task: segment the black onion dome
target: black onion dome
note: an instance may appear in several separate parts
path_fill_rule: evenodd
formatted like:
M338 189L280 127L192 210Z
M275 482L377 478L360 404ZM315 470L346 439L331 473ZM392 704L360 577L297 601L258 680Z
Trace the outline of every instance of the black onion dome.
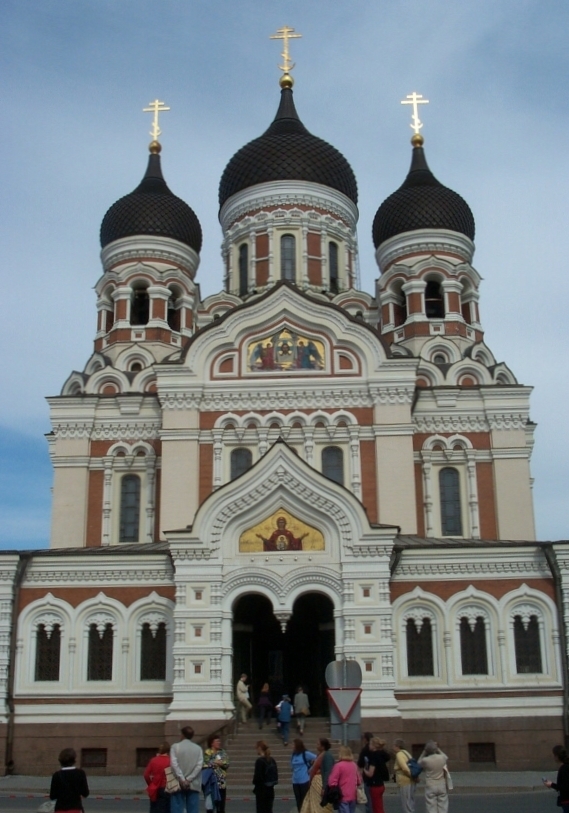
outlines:
M202 245L202 231L198 218L190 207L170 191L163 177L161 169L160 155L152 153L149 157L146 173L138 187L131 193L121 198L109 208L103 219L100 232L100 242L103 247L115 240L125 237L143 235L153 235L175 239L189 246L199 253Z
M411 168L402 186L383 202L375 215L372 231L375 248L388 239L399 234L420 229L444 229L461 233L473 240L475 233L474 217L469 206L460 195L444 186L436 179L428 167L422 146L415 146L413 150Z
M331 145L310 133L301 122L295 109L292 90L285 86L281 92L281 100L275 119L263 135L242 147L231 159L224 170L219 186L219 202L221 207L233 194L260 183L283 180L298 180L318 183L338 190L357 204L357 184L352 168L342 154Z

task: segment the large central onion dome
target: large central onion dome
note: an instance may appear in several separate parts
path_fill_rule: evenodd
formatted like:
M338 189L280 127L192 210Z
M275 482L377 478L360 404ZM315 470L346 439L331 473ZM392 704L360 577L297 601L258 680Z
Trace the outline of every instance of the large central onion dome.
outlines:
M281 100L275 119L263 135L242 147L231 159L224 170L219 186L219 202L221 206L237 192L258 184L274 181L295 180L317 183L336 189L357 204L357 184L352 168L342 154L331 145L310 133L300 121L294 105L292 88L284 86L281 92Z
M138 187L131 193L121 198L109 208L103 219L100 232L100 241L103 248L112 241L131 236L150 235L175 239L189 246L199 254L202 244L202 230L197 216L187 204L171 192L162 175L159 151L160 145L153 141L146 173Z
M469 206L459 194L444 186L436 179L428 167L422 145L423 141L422 136L415 136L412 141L414 145L410 170L403 184L381 204L375 216L372 229L374 244L376 248L383 242L396 235L421 229L442 229L462 233L473 241L475 233L474 218Z

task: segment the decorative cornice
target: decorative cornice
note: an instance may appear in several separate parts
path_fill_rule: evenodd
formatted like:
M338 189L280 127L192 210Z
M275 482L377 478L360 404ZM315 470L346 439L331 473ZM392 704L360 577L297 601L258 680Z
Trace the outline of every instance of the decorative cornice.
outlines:
M351 229L355 229L358 219L358 208L345 194L324 185L303 181L274 181L253 186L239 192L228 199L221 209L219 219L225 233L237 219L249 213L262 210L268 207L293 206L301 206L323 210L338 217L346 222Z
M431 230L427 229L422 229L414 231L402 233L391 238L382 243L376 250L376 260L381 272L400 258L412 254L449 254L457 256L466 263L470 263L474 253L474 243L466 236L456 232L440 229Z
M490 426L483 414L457 414L455 415L415 415L413 418L417 432L425 433L452 432L489 432Z
M114 423L70 422L56 422L52 426L53 435L57 438L88 438L92 440L119 440L127 438L132 439L147 439L158 438L161 426L161 421L153 421L139 422L135 421Z
M510 413L494 414L489 417L489 424L492 429L500 430L525 429L528 419L527 412L522 412L518 413Z
M128 237L113 241L103 248L101 252L102 267L107 271L120 263L124 263L129 261L138 262L142 256L146 259L153 259L172 264L182 268L193 279L199 264L199 256L191 247L171 238L155 236L140 236Z
M87 566L87 560L82 558L74 564L81 569L75 570L68 567L59 567L56 571L54 567L56 560L50 560L51 569L35 568L26 574L25 584L99 584L104 585L120 583L138 584L173 583L172 571L170 567L166 567L146 569L136 568L131 569L118 567L117 568L95 569Z
M541 577L551 577L550 571L545 563L530 562L526 560L504 561L479 561L447 562L438 560L424 563L414 562L407 563L401 562L397 567L397 571L394 580L399 581L424 577L428 578L439 579L445 576L467 577L491 575L501 575L505 576L518 575L523 575L527 577L537 574Z

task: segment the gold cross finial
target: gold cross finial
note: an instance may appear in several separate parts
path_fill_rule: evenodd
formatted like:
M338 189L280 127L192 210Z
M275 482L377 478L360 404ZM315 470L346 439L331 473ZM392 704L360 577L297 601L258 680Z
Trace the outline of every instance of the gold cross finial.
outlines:
M143 112L149 112L154 113L152 128L150 132L154 144L162 132L158 123L158 116L159 112L170 111L169 107L165 106L165 103L156 99L150 103L148 107L143 109Z
M429 103L429 100L423 99L423 96L414 92L406 96L406 99L401 101L401 104L409 104L413 105L412 123L410 125L413 130L415 135L419 135L423 125L419 118L418 111L418 105Z
M289 51L289 40L303 37L300 33L295 32L294 28L284 26L278 29L276 33L270 36L271 39L276 39L283 40L283 51L281 55L283 59L283 65L279 65L279 69L283 71L284 75L282 78L287 77L290 81L290 85L292 85L292 79L289 75L290 71L295 67L295 63L291 62Z

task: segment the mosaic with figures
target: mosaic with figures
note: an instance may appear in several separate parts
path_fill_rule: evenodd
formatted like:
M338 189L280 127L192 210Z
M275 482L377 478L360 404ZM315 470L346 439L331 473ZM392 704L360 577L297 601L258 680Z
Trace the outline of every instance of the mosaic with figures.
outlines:
M280 509L272 515L253 527L243 532L239 539L239 552L252 552L273 551L277 552L288 551L315 551L324 550L324 537L320 531L298 519L284 509Z
M247 358L249 371L273 371L323 370L325 365L325 350L322 342L298 333L288 328L282 328L277 332L260 340L256 339L250 342L247 349Z

